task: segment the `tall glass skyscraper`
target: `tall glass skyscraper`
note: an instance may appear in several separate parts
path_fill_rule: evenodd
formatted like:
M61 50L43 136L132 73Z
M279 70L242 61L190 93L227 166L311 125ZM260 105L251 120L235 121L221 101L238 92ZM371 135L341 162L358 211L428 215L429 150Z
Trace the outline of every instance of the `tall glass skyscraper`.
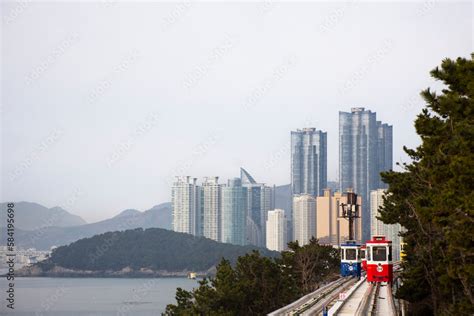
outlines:
M206 177L202 185L202 199L203 229L203 236L216 241L221 241L221 187L218 182L218 177Z
M172 186L172 204L173 226L173 231L197 235L201 235L202 231L200 230L201 224L201 203L200 199L201 197L200 188L196 183L197 179L189 176L184 176L182 177L176 177L176 179Z
M304 128L304 129L291 132L291 176L292 194L308 194L314 196L318 196L323 195L323 191L327 185L327 133L311 128Z
M378 160L379 172L393 169L393 126L377 121L378 139ZM383 182L379 176L379 183L378 188L388 188L388 185Z
M352 108L350 113L346 112L339 112L339 189L343 192L350 188L362 197L362 236L364 241L370 239L370 227L369 196L371 190L377 189L383 186L379 172L392 169L392 152L393 148L392 133L392 126L385 124L376 120L376 113L362 108Z
M247 232L246 234L247 244L250 244L263 247L265 246L267 212L274 208L274 192L273 188L262 183L257 183L254 179L245 169L241 168L241 176L242 186L247 189L247 211L246 222Z
M243 187L242 186L240 178L229 179L227 186L223 186L221 190L222 202L222 209L221 242L230 243L240 245L246 245L246 224L247 202L247 188Z

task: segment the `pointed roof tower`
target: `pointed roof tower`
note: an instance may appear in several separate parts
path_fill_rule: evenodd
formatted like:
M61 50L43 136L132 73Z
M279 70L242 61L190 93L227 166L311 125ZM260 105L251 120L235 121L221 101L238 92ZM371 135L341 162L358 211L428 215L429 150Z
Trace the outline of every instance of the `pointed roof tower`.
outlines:
M257 184L257 183L253 177L243 168L241 166L240 171L240 175L242 184Z

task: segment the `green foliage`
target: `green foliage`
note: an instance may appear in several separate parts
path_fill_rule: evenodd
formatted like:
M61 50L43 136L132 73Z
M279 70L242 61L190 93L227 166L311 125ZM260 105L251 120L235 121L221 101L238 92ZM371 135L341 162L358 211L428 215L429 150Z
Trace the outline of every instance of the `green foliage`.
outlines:
M322 246L318 244L317 239L313 239L310 244L301 247L296 243L290 243L290 251L283 252L280 258L263 257L256 251L239 257L234 269L229 261L223 259L217 268L216 277L201 281L200 286L191 292L184 293L180 288L176 294L177 305L168 305L165 315L264 315L290 303L313 290L333 273L337 273L339 264L338 252L330 246ZM315 262L309 266L305 265L307 259ZM309 286L302 287L303 283Z
M257 248L252 246L240 246L229 244L219 243L209 239L157 228L139 229L111 232L80 240L69 245L57 248L48 262L43 263L43 267L50 268L56 265L66 268L80 270L103 271L109 270L116 271L129 267L135 270L139 270L143 268L158 271L174 272L191 271L205 272L217 265L222 257L228 258L231 262L235 263L238 257ZM280 254L264 249L260 249L265 256L277 256Z
M448 315L466 315L474 313L474 133L474 53L470 59L459 58L455 61L447 59L442 62L441 67L430 72L433 77L444 82L447 86L440 95L426 88L421 94L427 105L418 116L415 122L417 133L421 136L422 144L415 150L404 148L413 160L412 164L403 164L404 172L388 172L382 174L384 181L390 185L381 214L382 220L387 223L399 223L407 229L404 234L405 248L407 255L402 276L404 283L399 292L399 297L417 304L412 304L414 314L426 313L428 307L433 314Z

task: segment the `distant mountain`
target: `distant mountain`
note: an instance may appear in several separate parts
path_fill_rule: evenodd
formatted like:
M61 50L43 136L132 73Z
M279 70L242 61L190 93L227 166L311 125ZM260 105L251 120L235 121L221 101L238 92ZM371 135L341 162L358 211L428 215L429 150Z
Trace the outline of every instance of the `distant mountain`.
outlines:
M123 211L117 215L112 218L114 218L130 216L135 216L140 214L141 212L137 210L133 209L128 209Z
M29 272L38 275L62 276L66 275L111 276L115 275L130 276L182 273L189 271L207 273L215 267L221 259L225 258L235 263L237 258L253 250L259 250L264 256L277 257L279 253L267 249L250 246L243 246L221 243L202 237L155 228L145 229L137 229L120 232L110 232L92 237L79 240L67 246L62 246L53 251L51 258L37 265Z
M158 228L171 229L171 203L162 203L144 212L140 212L136 210L126 210L114 217L109 219L94 223L77 226L66 227L45 227L29 231L19 226L16 232L16 245L23 248L29 248L33 247L42 250L48 250L53 246L60 246L69 244L80 239L112 231L122 231L137 228ZM3 235L1 244L6 244ZM22 220L16 220L19 224Z
M74 215L59 207L48 208L36 203L24 202L16 202L14 207L15 221L15 227L24 230L33 230L48 226L67 227L88 224L81 217ZM6 224L6 217L7 203L0 203L1 212L0 213L0 226L4 227Z

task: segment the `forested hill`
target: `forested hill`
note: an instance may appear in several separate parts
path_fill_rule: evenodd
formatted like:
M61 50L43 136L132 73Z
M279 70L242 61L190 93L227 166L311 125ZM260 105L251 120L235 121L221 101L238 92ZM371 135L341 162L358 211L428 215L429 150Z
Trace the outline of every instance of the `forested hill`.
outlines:
M57 266L64 268L74 270L107 271L105 270L119 271L123 269L136 271L145 270L172 272L195 271L206 271L217 265L223 257L234 263L239 257L255 249L259 250L263 255L275 257L280 253L252 246L240 246L216 242L207 238L199 237L158 228L143 229L139 228L133 230L110 232L79 240L67 246L63 246L54 250L50 259L37 265L45 271Z

